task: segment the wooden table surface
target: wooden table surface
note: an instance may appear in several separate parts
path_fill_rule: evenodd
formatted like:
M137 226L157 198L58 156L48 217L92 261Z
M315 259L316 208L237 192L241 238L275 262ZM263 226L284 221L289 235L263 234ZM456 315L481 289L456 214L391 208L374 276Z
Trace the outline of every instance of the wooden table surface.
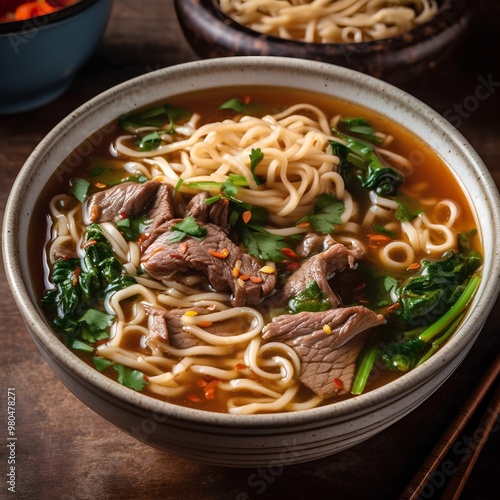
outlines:
M168 455L151 448L120 431L87 408L58 381L40 355L26 330L5 282L5 274L1 265L0 322L0 398L1 402L0 433L0 498L7 498L7 395L9 387L16 390L16 492L19 498L90 499L206 499L323 498L396 499L467 397L500 348L500 307L497 303L470 355L443 387L416 410L384 432L349 450L311 463L282 468L275 465L258 469L226 469L203 465ZM0 116L0 204L1 216L11 186L19 170L34 147L55 124L83 102L117 83L151 70L195 59L179 28L171 0L115 0L111 19L101 45L66 94L43 108L16 115ZM500 84L499 1L483 1L466 45L460 55L432 81L406 89L449 119L477 150L500 187ZM500 424L496 426L466 486L462 498L487 499L498 498L500 479ZM443 471L421 498L440 498ZM473 431L467 431L461 441L474 440ZM477 88L482 85L480 100Z

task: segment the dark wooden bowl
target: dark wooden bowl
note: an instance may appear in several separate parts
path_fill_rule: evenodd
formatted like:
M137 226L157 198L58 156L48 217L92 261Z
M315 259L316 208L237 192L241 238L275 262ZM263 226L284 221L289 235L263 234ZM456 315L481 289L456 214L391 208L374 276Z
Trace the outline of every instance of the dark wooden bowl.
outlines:
M472 12L469 0L441 0L440 10L434 19L404 34L387 39L357 43L346 43L332 44L308 43L283 39L258 33L239 24L222 13L218 7L218 0L174 0L179 23L188 42L199 57L206 58L229 56L269 55L302 58L322 61L358 70L397 85L401 85L425 78L434 72L453 56L470 24Z

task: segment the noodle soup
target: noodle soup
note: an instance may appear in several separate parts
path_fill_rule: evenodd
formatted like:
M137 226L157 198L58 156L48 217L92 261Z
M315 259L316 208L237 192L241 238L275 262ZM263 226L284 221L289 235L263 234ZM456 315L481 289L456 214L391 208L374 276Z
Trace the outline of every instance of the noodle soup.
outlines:
M421 364L442 345L458 325L479 280L482 253L474 216L457 180L437 155L408 131L363 108L312 93L264 87L239 87L185 94L118 119L87 141L95 146L87 156L74 151L55 174L67 188L54 179L40 198L40 213L48 218L48 239L44 252L45 283L39 285L42 304L64 342L99 370L127 386L166 401L211 411L241 414L296 411L338 401L373 389ZM32 228L34 237L43 225L39 219Z
M359 43L398 36L432 20L438 13L439 8L437 0L367 0L363 1L353 0L325 0L270 0L264 4L258 0L220 0L219 5L222 12L238 23L257 32L276 37L310 43Z

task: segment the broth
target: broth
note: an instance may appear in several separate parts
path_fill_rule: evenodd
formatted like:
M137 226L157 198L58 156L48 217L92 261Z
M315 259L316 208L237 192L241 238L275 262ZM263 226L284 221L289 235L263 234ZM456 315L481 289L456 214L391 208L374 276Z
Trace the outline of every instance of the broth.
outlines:
M361 187L358 181L353 181L349 197L342 197L344 214L350 197L354 200L353 214L346 223L334 224L333 238L349 246L352 241L364 248L365 252L352 268L338 270L327 281L341 299L340 307L362 307L384 315L384 323L369 329L360 336L362 342L355 348L359 351L367 339L377 339L380 346L404 338L409 327L424 329L422 316L402 328L397 306L386 297L374 301L375 293L373 283L391 279L400 286L412 276L418 276L424 261L440 261L451 252L438 252L448 237L444 221L452 217L453 207L459 207L460 217L454 217L453 234L467 234L471 252L482 253L479 237L474 231L476 223L468 201L457 179L435 152L423 141L404 128L369 110L353 104L310 92L262 87L235 87L179 95L168 99L168 105L177 110L187 110L200 117L189 133L193 135L205 125L215 123L222 124L240 114L231 109L219 109L220 104L236 98L249 117L275 116L297 103L305 103L320 109L340 129L340 122L332 117L364 117L383 141L377 148L377 157L390 166L402 162L398 167L404 174L404 180L396 195L374 195L372 190ZM286 384L277 376L291 370L297 358L295 350L283 341L283 351L279 347L263 348L273 340L257 340L263 351L253 370L248 364L249 340L219 346L184 362L172 352L180 350L167 346L164 338L151 338L152 325L162 313L149 308L144 315L142 302L149 302L145 295L140 301L134 293L122 299L118 307L125 320L111 328L111 339L88 337L73 333L69 336L60 330L63 341L73 343L74 351L92 366L94 358L109 360L98 368L109 376L123 382L124 373L132 377L144 377L139 385L142 392L174 403L216 412L239 411L256 403L256 412L289 411L329 403L351 397L351 393L344 381L334 377L339 386L333 395L319 398L311 388L299 382L301 369L295 370ZM164 155L169 164L160 171L155 159L159 154L154 147L149 157L127 157L118 150L144 152L137 145L138 137L144 143L150 133L161 149L184 139L179 130L191 127L188 117L175 120L174 132L167 139L157 137L151 127L122 140L125 133L118 121L103 128L68 156L41 194L31 228L33 279L40 296L53 287L51 275L55 237L54 210L47 209L55 196L63 195L60 202L52 203L60 212L69 213L79 236L84 227L81 205L73 198L75 179L85 179L90 185L88 195L108 189L126 178L153 177L178 189L174 197L175 210L185 210L185 205L197 192L208 189L212 198L229 199L229 206L243 216L239 197L252 196L251 188L231 185L217 186L200 181L199 187L190 186L191 177L179 185L175 180L175 174L182 175L181 164L189 165L185 152L174 151ZM133 271L130 264L125 274L133 274L136 279L158 284L152 291L165 298L161 305L167 312L177 307L170 305L189 287L208 294L210 305L200 314L211 318L214 311L231 310L235 290L223 300L213 294L221 293L199 268L179 272L171 279L184 281L177 289L165 277L166 286L148 275L148 248L141 252L141 264ZM206 337L247 335L259 317L267 324L282 314L290 314L290 299L282 303L264 299L252 306L255 316L242 310L241 314L203 322L203 327L195 326L192 319L183 317L188 331L199 328ZM273 215L265 227L278 227L278 221L294 221L288 227L299 222L300 232L284 238L286 255L293 255L276 264L278 293L270 294L271 298L278 296L295 271L319 251L300 259L294 253L300 240L311 228L310 213L318 208L312 201L308 208L300 206L284 216L285 208ZM434 254L424 251L413 251L411 265L400 264L408 257L408 243L420 229L411 229L409 225L422 218L424 214L433 220L422 224L422 231L428 231L427 247L437 249ZM274 164L265 165L267 148L256 148L263 154L252 173L260 191L269 188L269 196L274 196L268 172ZM368 381L364 391L372 390L399 376L401 372L384 368L378 363L378 376ZM395 220L394 209L385 207L385 199L405 206L413 219L404 224L401 219ZM268 405L270 399L278 399L293 388L296 393L291 402L276 409ZM300 170L290 172L287 182L299 187L303 181ZM82 255L81 243L78 237L62 245ZM406 238L404 243L382 257L383 250L388 244ZM92 307L108 313L114 306L93 300ZM243 240L241 234L236 241L233 235L244 223L239 218L229 234L240 246ZM375 205L380 208L374 220L365 225L361 224ZM316 120L315 110L305 109L301 121ZM232 389L232 380L246 379L241 388ZM282 119L295 123L298 110ZM261 257L256 258L263 270L269 260ZM329 190L319 186L315 200ZM269 213L272 208L262 195L262 203ZM201 164L206 160L204 150L196 160ZM206 368L214 358L219 368ZM114 245L139 245L115 240ZM340 143L350 144L344 131ZM251 215L255 221L257 212L252 203ZM231 130L236 130L242 123L231 123ZM441 200L452 200L440 204L439 210L433 207ZM338 194L341 190L338 184L331 184ZM339 183L339 174L324 179L334 178ZM309 185L301 199L311 191ZM323 242L322 252L330 247ZM458 249L456 241L452 249L455 253ZM117 365L126 365L124 369L117 370ZM334 211L332 203L325 209ZM320 294L313 301L317 305L319 300ZM335 200L322 198L330 204ZM390 329L391 341L386 339ZM406 229L401 232L398 223ZM81 350L83 344L91 347Z

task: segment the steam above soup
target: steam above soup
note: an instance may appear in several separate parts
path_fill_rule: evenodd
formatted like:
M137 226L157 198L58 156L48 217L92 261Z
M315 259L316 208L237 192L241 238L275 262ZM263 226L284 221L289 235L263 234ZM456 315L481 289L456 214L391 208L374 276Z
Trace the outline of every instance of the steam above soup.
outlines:
M229 88L174 97L157 106L124 117L88 139L93 149L83 156L76 150L56 173L65 178L66 189L50 183L45 194L50 236L44 252L47 286L41 301L62 340L96 368L132 388L170 402L206 410L242 414L291 411L310 408L364 392L417 366L431 356L455 330L478 283L482 257L472 212L454 176L426 145L405 130L365 110L324 96L285 89L256 88ZM386 374L367 382L374 364Z

